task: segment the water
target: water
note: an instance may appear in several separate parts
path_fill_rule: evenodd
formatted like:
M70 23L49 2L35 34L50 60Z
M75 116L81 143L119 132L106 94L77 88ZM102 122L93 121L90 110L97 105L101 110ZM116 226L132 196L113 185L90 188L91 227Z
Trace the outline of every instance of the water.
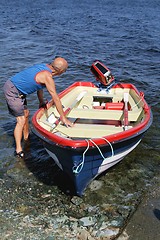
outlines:
M159 95L160 79L159 75L160 57L160 4L159 0L127 0L111 1L107 0L77 1L70 0L66 1L56 0L36 1L1 0L0 11L0 64L1 68L0 81L0 106L1 110L0 121L0 151L1 159L0 166L1 188L3 195L1 206L3 229L1 233L3 238L16 239L20 238L25 239L45 239L59 236L55 239L65 239L60 235L56 235L56 231L60 231L61 227L59 221L57 229L53 231L52 221L57 212L61 216L66 216L65 225L66 239L75 239L78 230L71 231L77 219L86 216L94 217L94 227L88 228L92 236L104 234L102 224L106 222L117 229L122 228L126 220L135 209L142 196L143 192L158 174L160 162L160 129L159 124L160 120ZM30 145L25 146L27 157L25 161L19 161L13 156L14 148L13 129L16 122L8 113L2 91L3 84L12 75L30 65L43 62L48 63L56 56L63 56L68 60L69 68L65 74L55 78L57 93L76 81L95 81L89 68L94 60L98 59L105 63L111 70L116 79L135 84L139 90L145 92L145 97L152 109L154 120L152 125L140 145L119 164L112 169L104 176L97 180L101 182L103 187L94 191L88 187L82 202L71 203L66 192L68 192L68 180L54 164L48 156L39 140L31 134ZM30 118L37 109L38 105L36 94L32 94L28 99L30 114ZM49 95L45 90L45 98L50 99ZM121 222L116 227L114 221ZM28 230L29 223L33 229Z

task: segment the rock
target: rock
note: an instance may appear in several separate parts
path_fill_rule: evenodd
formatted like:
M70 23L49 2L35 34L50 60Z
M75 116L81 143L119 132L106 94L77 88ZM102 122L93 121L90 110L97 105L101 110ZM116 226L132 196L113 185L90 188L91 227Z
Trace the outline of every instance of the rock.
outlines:
M103 185L102 181L96 180L95 180L91 182L89 186L90 190L93 191L99 190L102 186Z
M73 203L74 205L78 205L82 204L83 200L82 198L75 196L73 198L72 196L71 203Z
M117 235L119 232L119 228L114 228L108 227L102 230L101 228L98 232L97 230L96 237L101 237L103 240L104 236L106 240L114 239Z
M79 232L78 236L78 240L95 240L90 234L89 232L84 229L80 229Z
M44 194L40 197L43 198L47 198L51 197L51 194Z
M94 217L84 217L80 219L79 220L80 224L85 227L92 226L96 223L95 222L93 218Z
M79 229L78 239L81 240L87 240L88 238L88 232L84 229L80 230Z

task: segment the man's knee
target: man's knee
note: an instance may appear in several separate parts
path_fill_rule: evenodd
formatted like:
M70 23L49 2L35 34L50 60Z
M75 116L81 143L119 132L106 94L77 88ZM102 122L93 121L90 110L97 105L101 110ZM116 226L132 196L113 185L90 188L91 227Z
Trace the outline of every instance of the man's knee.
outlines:
M25 118L26 120L25 116L20 116L16 118L17 120L17 124L19 124L22 128L25 124Z

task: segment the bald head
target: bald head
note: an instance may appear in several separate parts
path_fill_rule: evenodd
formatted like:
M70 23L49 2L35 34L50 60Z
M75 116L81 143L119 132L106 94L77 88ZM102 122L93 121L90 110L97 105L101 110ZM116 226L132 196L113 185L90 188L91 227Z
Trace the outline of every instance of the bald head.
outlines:
M67 71L65 70L68 68L68 64L66 60L64 58L58 57L56 58L55 58L53 62L51 64L54 69L61 72Z

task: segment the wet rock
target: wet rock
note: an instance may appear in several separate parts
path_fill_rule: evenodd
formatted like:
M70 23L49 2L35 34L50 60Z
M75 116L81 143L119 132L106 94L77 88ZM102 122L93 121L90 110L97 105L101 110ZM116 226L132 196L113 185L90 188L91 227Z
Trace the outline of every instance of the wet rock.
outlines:
M117 212L125 219L127 219L129 215L130 215L134 208L132 207L134 206L128 206L120 205L119 207L118 205Z
M104 229L99 229L99 231L97 231L96 236L97 237L101 238L101 239L105 238L105 240L110 240L115 238L119 232L119 228L114 228L108 227Z
M25 214L25 213L29 213L30 211L28 207L28 206L21 204L23 205L20 205L15 209L19 212Z
M40 197L43 198L50 198L51 196L51 194L44 194Z
M88 232L84 229L80 230L79 229L78 239L81 240L87 240L88 238Z
M102 187L103 183L104 182L97 180L95 180L91 182L89 186L90 190L92 191L96 191L100 189Z
M80 219L79 220L80 225L81 225L85 227L92 226L95 224L95 219L92 217L84 217Z
M88 231L84 229L80 229L79 232L78 237L77 235L78 239L79 240L94 240L96 239L92 237Z
M75 205L79 205L83 203L83 199L79 197L75 196L71 198L71 203L73 203Z
M94 213L98 211L99 209L99 207L97 206L88 206L87 208L88 212L90 212Z
M55 220L59 223L62 224L66 223L64 222L67 221L69 218L65 215L63 216L59 217Z
M124 220L120 215L116 220L112 220L109 225L109 226L116 227L122 227L123 225Z

